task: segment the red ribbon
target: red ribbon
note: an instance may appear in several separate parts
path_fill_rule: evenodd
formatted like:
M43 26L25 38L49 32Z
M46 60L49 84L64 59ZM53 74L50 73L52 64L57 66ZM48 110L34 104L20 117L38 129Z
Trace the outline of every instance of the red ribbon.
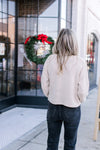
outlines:
M26 45L29 40L31 36L29 36L25 41L24 45L25 43Z
M40 40L41 40L41 41L44 45L44 41L45 42L49 44L53 44L51 43L53 42L47 41L48 36L43 34L39 34L37 39Z

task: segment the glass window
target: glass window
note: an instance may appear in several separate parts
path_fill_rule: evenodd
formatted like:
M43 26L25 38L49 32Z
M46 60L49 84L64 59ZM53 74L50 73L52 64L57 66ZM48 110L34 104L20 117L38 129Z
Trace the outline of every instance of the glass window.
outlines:
M94 86L95 84L96 86L96 82L97 68L97 61L98 47L98 41L96 36L94 36L96 35L92 33L88 35L87 51L87 53L86 58L88 67L89 75L90 84L90 88Z
M25 41L26 29L25 31L26 27L26 18L22 17L24 18L20 17L18 19L18 42L21 43Z
M55 40L57 38L58 24L58 19L54 18L39 18L38 24L39 22L38 27L38 34L47 34L45 35L50 36Z
M36 70L36 64L33 62L29 62L31 61L27 58L24 48L24 44L18 44L18 68L25 70Z
M18 20L18 42L20 43L24 43L26 38L29 36L37 34L37 18L29 17L24 18L26 17L19 17Z
M41 78L43 66L44 65L40 64L38 65L37 78L37 96L44 96L43 92L41 88Z
M24 70L24 71L20 69L19 71L18 69L18 95L36 96L36 84L37 86L36 77L36 71L32 70L27 71L29 70Z
M9 15L8 22L8 37L10 38L10 42L13 43L15 43L15 17Z
M0 97L3 96L10 96L14 95L14 64L15 60L14 57L15 49L15 45L13 44L9 44L12 43L10 42L15 43L15 17L11 16L15 14L14 9L15 11L15 2L11 0L11 1L6 0L2 0L2 7L1 4L1 0L0 1L0 8L1 8L3 12L1 13L0 11L0 35L3 35L1 36L0 37L0 82ZM8 7L7 5L9 2L9 11L10 15L8 17L7 8Z
M9 8L8 9L8 14L13 15L11 16L15 16L15 1L9 0L8 3Z
M3 16L3 15L0 11L0 36L2 36L3 28L3 22L2 24L3 20L2 18Z
M62 19L61 20L61 29L64 28L66 28L66 20Z
M7 71L1 71L0 69L0 82L1 80L0 85L0 95L5 96L7 96L7 82L6 78L7 74ZM1 63L0 61L0 67L1 65L2 61Z
M36 4L36 1L22 0L22 1L19 0L19 6L18 29L18 71L18 80L17 84L18 86L18 90L17 94L20 95L39 96L44 96L44 95L41 89L41 77L43 66L44 65L37 65L29 60L27 57L25 52L24 45L25 40L28 36L32 36L38 34L47 34L45 35L50 36L55 40L56 40L58 32L58 0L53 1L49 1L43 0L45 1L39 0ZM39 1L39 12L37 12L38 10L38 3ZM39 17L37 17L37 14L39 14Z
M14 71L9 71L8 74L8 96L10 96L14 95Z
M15 52L15 45L13 44L8 45L10 46L10 50L7 52L9 52L8 63L8 69L10 70L14 70L15 56L14 58Z
M68 20L66 24L68 25L66 25L68 29L69 28L70 29L71 28L71 24L73 24L69 21Z
M61 18L65 19L66 21L66 0L61 0Z
M3 42L7 41L7 38L3 36L2 38L1 36L0 42L1 40L0 47L0 58L3 58L1 59L5 58L6 59L8 54L7 50L8 44L6 42L6 44Z
M7 14L3 13L3 34L6 38L7 36Z
M67 17L66 15L67 19L66 17L67 21L67 28L71 28L72 20L72 0L67 0Z
M26 30L25 28L26 32L26 38L31 35L33 35L37 34L37 18L27 18L26 21Z
M2 11L2 1L0 0L0 11Z
M3 1L3 12L6 13L7 13L7 0L3 0L2 3Z
M52 17L58 17L58 0L52 1L48 0L50 1L45 0L41 1L43 0L39 0L39 16L41 17L45 16Z
M18 16L22 17L23 16L36 16L37 18L38 12L38 0L37 1L35 0L18 0L18 9L19 7L18 14L19 12Z

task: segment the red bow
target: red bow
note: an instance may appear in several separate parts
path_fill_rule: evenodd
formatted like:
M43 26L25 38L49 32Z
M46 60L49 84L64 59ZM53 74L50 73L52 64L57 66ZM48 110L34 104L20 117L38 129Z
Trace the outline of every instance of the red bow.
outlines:
M31 36L29 36L25 41L24 45L25 43L26 45L29 40Z
M37 39L42 41L43 45L45 41L47 43L49 44L53 44L51 43L53 42L47 41L48 36L43 34L39 34Z

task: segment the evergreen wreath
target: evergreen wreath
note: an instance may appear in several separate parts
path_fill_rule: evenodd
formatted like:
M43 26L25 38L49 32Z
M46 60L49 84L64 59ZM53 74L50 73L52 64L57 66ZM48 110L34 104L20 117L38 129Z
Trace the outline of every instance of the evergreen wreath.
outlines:
M52 48L54 45L54 40L50 37L46 35L42 34L38 34L40 35L30 36L26 39L24 45L25 43L25 51L28 59L33 62L37 64L44 64L44 63L46 60L48 56L52 54ZM41 52L40 54L38 53Z

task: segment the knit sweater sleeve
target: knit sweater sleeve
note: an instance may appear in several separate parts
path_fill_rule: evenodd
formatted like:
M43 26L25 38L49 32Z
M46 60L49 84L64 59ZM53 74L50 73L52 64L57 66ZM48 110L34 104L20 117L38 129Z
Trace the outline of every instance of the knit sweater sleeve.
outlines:
M46 60L44 64L41 78L41 87L45 96L48 97L49 91L49 80L48 67L49 59L50 55Z
M89 88L89 83L88 74L87 65L85 61L83 65L83 66L80 72L79 80L78 85L78 96L81 103L85 101L88 94Z

